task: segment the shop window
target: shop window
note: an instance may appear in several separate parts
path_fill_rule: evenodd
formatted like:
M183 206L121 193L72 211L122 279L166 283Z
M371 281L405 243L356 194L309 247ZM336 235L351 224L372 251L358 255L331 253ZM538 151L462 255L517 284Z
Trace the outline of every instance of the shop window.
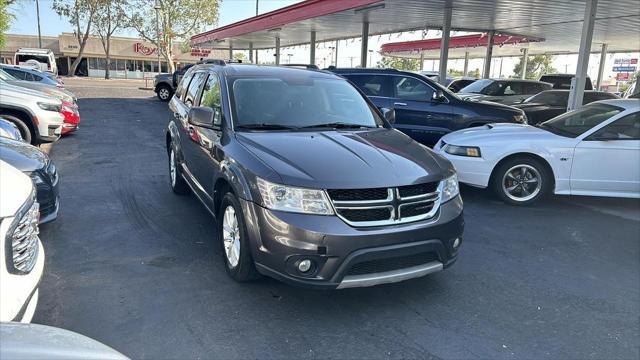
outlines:
M141 72L145 71L144 70L143 65L144 61L142 60L137 60L136 63L136 71Z
M161 72L166 73L168 72L167 67L167 62L162 62L161 65Z
M135 66L136 60L124 60L125 62L125 66L126 70L131 72L135 71Z
M143 68L145 72L151 72L151 62L148 61L144 61L144 65Z

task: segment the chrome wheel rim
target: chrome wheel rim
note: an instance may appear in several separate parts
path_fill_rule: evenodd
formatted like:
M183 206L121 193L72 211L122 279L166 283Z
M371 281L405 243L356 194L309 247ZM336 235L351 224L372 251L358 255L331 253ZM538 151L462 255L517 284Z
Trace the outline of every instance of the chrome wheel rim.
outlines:
M231 205L226 207L223 217L223 224L222 228L225 254L228 262L231 267L234 268L238 265L240 253L240 243L239 226L235 210Z
M505 195L512 200L520 202L527 201L537 196L541 190L542 186L542 178L540 172L535 167L525 164L521 164L512 167L508 170L505 173L502 180L502 187Z
M170 172L171 182L172 186L175 186L176 182L176 168L174 151L172 150L171 149L170 156Z
M167 89L163 88L159 90L159 95L161 99L167 99L169 96L169 91Z

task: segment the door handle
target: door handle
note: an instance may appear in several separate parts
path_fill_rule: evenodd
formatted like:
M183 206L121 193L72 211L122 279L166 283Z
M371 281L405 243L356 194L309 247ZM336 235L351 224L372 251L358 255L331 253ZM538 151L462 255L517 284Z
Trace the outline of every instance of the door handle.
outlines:
M394 105L399 106L407 106L407 103L399 102L394 102Z

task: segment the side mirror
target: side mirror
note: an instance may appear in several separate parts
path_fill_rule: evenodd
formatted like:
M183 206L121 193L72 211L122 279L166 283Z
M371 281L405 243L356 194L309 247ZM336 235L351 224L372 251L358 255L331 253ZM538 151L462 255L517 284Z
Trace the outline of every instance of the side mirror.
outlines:
M446 101L446 98L443 91L441 90L435 90L432 96L433 101L442 102Z
M192 107L189 112L188 117L188 123L195 126L213 129L218 129L221 127L218 125L214 125L214 110L209 107Z
M395 111L394 109L386 108L382 108L380 109L385 120L391 124L394 124L396 120L395 115Z

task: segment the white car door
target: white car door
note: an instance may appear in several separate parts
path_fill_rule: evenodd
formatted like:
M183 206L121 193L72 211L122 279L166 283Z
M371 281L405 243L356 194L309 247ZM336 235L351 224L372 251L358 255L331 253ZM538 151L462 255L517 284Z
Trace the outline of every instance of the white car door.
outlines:
M579 142L575 148L571 174L571 194L635 197L640 197L640 111L624 116L602 127Z

